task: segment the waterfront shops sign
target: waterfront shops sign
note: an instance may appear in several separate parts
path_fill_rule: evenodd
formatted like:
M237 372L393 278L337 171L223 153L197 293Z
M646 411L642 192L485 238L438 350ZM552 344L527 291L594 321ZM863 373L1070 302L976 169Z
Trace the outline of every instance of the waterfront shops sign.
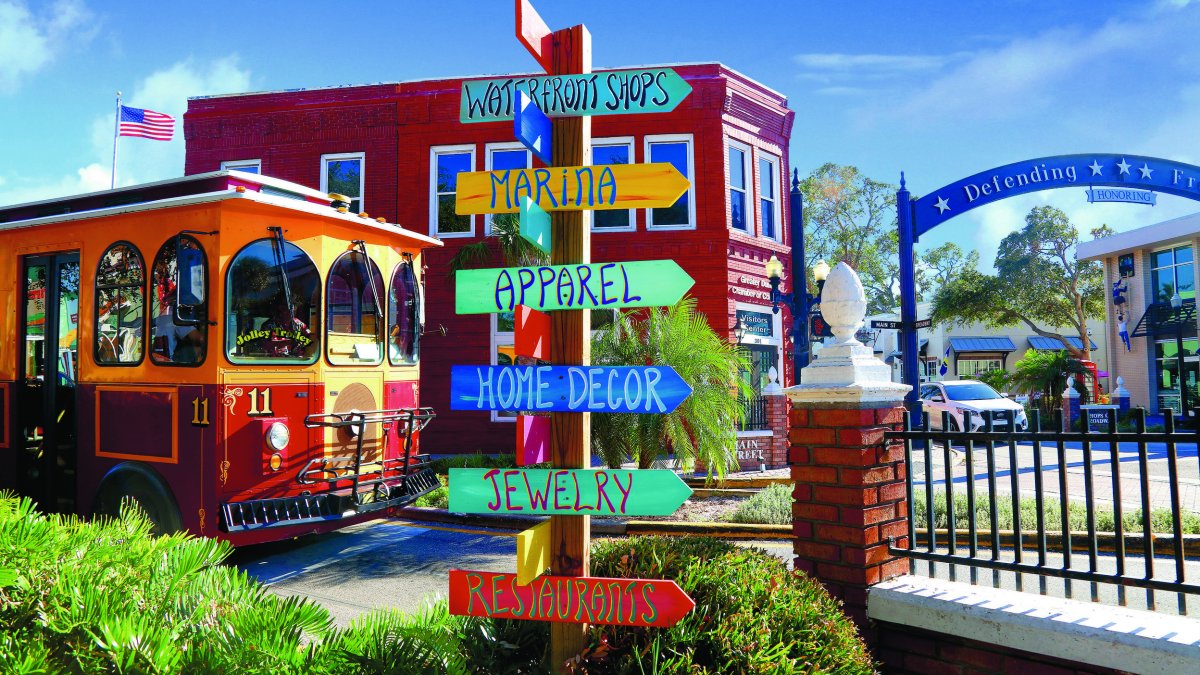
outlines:
M463 81L460 102L460 121L464 123L501 121L513 119L519 92L525 92L541 111L551 117L670 112L692 91L691 86L671 68L644 68L638 69L576 75L560 75Z

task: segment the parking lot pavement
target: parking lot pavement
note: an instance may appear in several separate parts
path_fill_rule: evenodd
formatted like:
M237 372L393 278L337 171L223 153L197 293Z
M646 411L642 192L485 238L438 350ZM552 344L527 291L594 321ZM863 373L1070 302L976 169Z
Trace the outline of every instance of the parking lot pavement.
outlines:
M307 596L328 608L339 625L345 626L355 617L373 608L393 607L405 612L414 612L425 602L448 596L448 570L455 568L502 572L515 570L515 532L498 530L424 526L398 520L375 520L335 532L266 545L236 550L231 562L266 584L279 596Z

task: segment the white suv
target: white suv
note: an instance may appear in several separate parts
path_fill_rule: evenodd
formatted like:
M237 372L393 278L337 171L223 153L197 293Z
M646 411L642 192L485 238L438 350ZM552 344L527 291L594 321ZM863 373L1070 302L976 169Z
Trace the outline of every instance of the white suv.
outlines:
M1010 414L1014 416L1016 430L1023 431L1028 427L1027 417L1022 406L998 393L987 384L974 380L960 380L930 383L921 386L920 395L924 410L928 413L931 429L941 429L943 411L949 412L949 431L964 430L975 431L984 428L984 415L992 415L994 428L1005 429Z

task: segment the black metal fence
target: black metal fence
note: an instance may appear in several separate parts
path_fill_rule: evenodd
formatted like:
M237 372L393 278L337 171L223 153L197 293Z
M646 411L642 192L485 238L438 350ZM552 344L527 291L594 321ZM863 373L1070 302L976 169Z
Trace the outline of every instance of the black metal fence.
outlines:
M1061 415L1056 415L1052 428L1043 428L1041 416L1031 412L1027 430L1021 431L1012 414L986 418L983 428L974 432L952 431L944 412L939 430L933 430L926 415L921 428L888 433L890 438L904 440L907 467L907 494L910 507L907 546L889 545L891 553L928 561L979 568L1039 575L1045 592L1045 578L1062 578L1069 596L1071 580L1116 584L1123 605L1125 587L1147 588L1147 606L1154 608L1154 590L1177 592L1181 613L1187 612L1185 593L1200 594L1200 535L1188 535L1184 526L1195 529L1200 487L1200 457L1197 453L1198 432L1178 429L1173 414L1168 410L1160 429L1148 430L1145 410L1136 409L1120 420L1115 410L1089 411L1103 413L1103 431L1090 430L1086 415L1079 431L1062 432Z
M749 398L739 397L739 401L746 412L745 419L738 426L738 431L752 431L769 429L769 422L767 418L766 407L766 402L764 398L759 396Z

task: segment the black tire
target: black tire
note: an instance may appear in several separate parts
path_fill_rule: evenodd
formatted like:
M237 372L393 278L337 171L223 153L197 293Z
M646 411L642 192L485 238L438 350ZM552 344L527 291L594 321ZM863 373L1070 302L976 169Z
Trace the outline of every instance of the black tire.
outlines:
M119 515L122 500L127 497L132 499L146 514L153 526L153 533L158 535L171 534L183 530L181 515L175 498L163 479L151 468L139 463L127 462L112 468L103 478L95 498L92 511L94 516L115 517Z

